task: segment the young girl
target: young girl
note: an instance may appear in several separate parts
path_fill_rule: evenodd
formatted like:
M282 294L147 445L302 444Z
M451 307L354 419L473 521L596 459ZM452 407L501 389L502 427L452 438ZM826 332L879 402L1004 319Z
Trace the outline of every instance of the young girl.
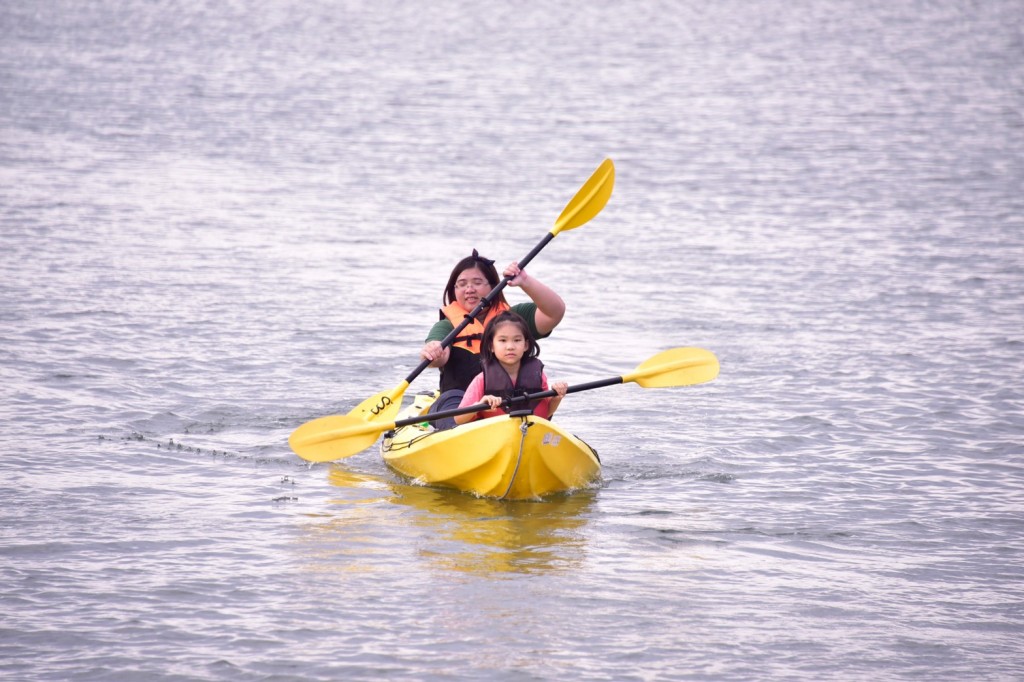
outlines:
M481 342L481 363L483 370L470 383L461 402L460 408L484 402L492 408L481 412L459 415L454 417L456 424L463 424L478 419L506 414L501 408L502 401L509 397L548 390L548 383L541 362L538 358L539 348L524 319L512 311L505 311L494 318L485 328ZM568 384L564 382L557 382L552 385L558 396L533 401L530 406L523 403L513 405L514 410L532 408L533 414L545 418L550 418L567 392Z

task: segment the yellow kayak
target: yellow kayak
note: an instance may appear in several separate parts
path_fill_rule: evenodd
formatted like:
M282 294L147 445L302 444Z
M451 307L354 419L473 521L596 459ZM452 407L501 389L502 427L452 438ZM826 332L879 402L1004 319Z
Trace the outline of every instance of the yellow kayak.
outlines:
M599 480L601 465L596 451L583 441L550 421L533 415L518 416L505 415L475 421L452 429L437 431L427 422L410 424L385 433L381 446L382 458L391 469L421 484L452 488L484 497L514 500L534 499L587 487ZM406 418L425 414L437 394L419 395L401 414Z

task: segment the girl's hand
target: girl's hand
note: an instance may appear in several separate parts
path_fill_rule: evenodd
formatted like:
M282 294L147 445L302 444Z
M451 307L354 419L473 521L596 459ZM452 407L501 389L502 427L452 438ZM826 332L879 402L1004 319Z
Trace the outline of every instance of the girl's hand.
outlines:
M484 395L481 400L481 402L487 403L491 409L496 409L500 408L502 401L500 397L492 395Z
M511 278L509 281L509 285L519 287L527 280L528 276L525 272L525 270L520 269L518 262L514 261L504 269L503 276Z
M558 396L560 398L565 396L569 387L568 383L563 381L559 381L554 383L551 387L554 390Z

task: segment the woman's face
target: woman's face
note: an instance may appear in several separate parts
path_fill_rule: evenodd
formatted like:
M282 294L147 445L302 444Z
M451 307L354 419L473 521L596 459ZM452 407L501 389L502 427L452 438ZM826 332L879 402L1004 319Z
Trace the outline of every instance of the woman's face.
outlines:
M472 311L483 298L489 294L492 288L485 275L478 267L472 267L462 271L457 278L454 287L456 301L467 313Z

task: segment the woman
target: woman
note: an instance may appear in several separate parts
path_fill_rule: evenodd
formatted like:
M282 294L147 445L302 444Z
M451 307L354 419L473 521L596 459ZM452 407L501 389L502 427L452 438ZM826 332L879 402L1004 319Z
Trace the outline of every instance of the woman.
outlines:
M444 292L443 301L445 305L440 311L440 319L431 329L420 355L421 359L440 369L440 395L431 408L431 413L457 408L468 385L481 370L479 356L483 332L488 322L502 312L512 310L525 320L534 338L546 338L562 319L565 311L564 301L551 289L535 278L531 277L514 262L505 268L503 275L510 278L509 285L521 288L533 301L509 306L502 291L477 319L470 322L449 347L443 348L440 342L501 282L493 261L480 256L474 248L472 255L460 260L453 269ZM437 429L452 428L455 424L452 418L435 421Z

